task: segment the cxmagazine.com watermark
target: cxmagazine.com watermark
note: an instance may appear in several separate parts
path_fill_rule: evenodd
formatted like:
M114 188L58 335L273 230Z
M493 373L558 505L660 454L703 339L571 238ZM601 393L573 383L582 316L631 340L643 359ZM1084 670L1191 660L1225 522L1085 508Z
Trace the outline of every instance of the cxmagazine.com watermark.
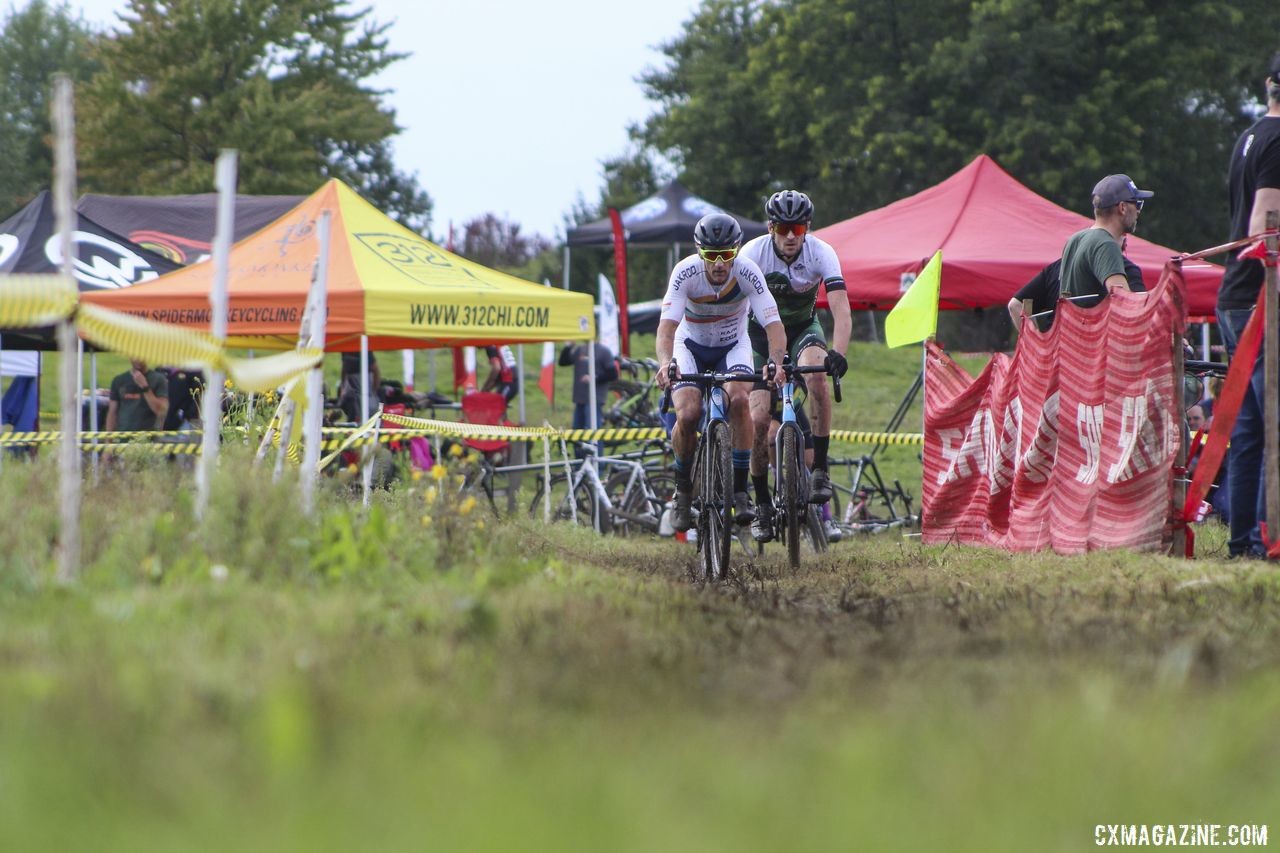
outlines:
M1094 826L1094 841L1097 846L1158 846L1163 847L1190 846L1263 847L1268 846L1268 824L1099 824Z

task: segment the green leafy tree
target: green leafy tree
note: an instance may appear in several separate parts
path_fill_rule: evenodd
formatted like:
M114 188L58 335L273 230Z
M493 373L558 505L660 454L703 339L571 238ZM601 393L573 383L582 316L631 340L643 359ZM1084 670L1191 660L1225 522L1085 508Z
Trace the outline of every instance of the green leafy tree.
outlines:
M510 271L522 268L540 254L551 248L550 242L539 234L522 234L521 224L499 217L491 212L465 222L458 254L489 267Z
M414 178L395 171L388 140L398 131L392 110L380 103L382 92L368 87L366 80L404 56L387 50L386 27L368 19L369 9L348 11L345 0L130 0L120 33L101 42L98 55L103 67L80 93L78 131L84 186L100 191L150 193L207 191L212 183L213 165L221 148L240 150L240 189L250 193L306 193L331 176L349 182L377 206L417 231L427 230L431 202Z
M51 5L45 0L33 0L24 9L10 11L0 25L0 210L1 216L25 203L52 183L51 126L49 100L53 75L60 72L69 74L73 80L87 80L95 68L87 49L92 34L82 18L74 16L67 5Z
M1271 9L1258 1L1103 4L1084 0L707 0L679 37L662 47L667 62L642 74L641 83L659 111L636 131L635 138L675 164L682 179L731 209L753 209L766 194L782 186L800 186L814 195L820 225L895 201L945 178L981 152L991 155L1018 179L1061 205L1088 214L1088 191L1103 174L1125 171L1159 194L1144 214L1143 235L1188 250L1219 242L1226 228L1225 171L1229 146L1253 116L1275 40L1267 27L1250 25L1270 18Z

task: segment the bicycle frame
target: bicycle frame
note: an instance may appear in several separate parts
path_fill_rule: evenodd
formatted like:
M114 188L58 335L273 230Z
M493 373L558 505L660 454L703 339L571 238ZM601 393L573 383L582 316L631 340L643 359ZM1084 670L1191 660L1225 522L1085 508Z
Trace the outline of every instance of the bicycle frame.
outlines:
M782 408L781 416L782 422L774 438L775 482L774 495L775 517L783 521L789 561L793 569L799 565L799 542L800 514L809 512L809 472L803 457L803 440L794 402L796 374L827 373L825 366L792 366L788 357L779 368L784 371L785 380L780 393ZM784 467L792 463L783 452L787 435L793 435L792 445L795 449L796 494L789 501L783 481ZM839 378L833 376L835 402L841 401Z
M710 438L723 425L727 440L732 433L728 418L730 403L723 383L735 381L756 382L757 374L707 372L677 377L673 365L670 379L699 385L702 398L702 423L695 452L698 549L702 556L705 580L721 580L727 576L732 507L732 488L724 488L723 482L719 483L721 495L717 498L716 463L713 455L718 449ZM670 391L663 398L661 412L668 412L671 396ZM719 473L732 476L731 469ZM720 467L724 468L723 456Z

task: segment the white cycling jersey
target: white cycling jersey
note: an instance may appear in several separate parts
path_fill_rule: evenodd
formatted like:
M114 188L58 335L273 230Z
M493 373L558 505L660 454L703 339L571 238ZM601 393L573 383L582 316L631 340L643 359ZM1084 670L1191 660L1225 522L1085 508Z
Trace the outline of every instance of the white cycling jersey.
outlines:
M757 265L739 254L734 260L726 285L717 287L707 279L705 262L697 254L684 258L673 269L663 301L660 319L678 322L677 341L688 340L706 347L727 347L747 338L747 319L749 309L764 326L779 319L778 308L765 283L764 277Z
M772 235L767 233L746 243L739 252L739 257L745 256L756 264L762 272L767 287L775 299L782 322L789 328L808 323L813 317L819 285L825 281L828 291L845 290L845 284L836 252L829 244L811 235L807 235L796 258L789 264L780 257L774 248Z

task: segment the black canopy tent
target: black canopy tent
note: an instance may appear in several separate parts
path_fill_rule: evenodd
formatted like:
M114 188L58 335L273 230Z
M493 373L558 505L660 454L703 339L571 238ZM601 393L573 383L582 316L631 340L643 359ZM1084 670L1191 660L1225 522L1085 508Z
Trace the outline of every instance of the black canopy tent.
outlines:
M710 213L727 213L739 222L744 232L744 241L767 233L767 226L723 209L695 195L677 181L672 181L655 194L620 212L627 248L667 249L669 265L673 266L679 258L681 244L691 244L694 226L704 216ZM563 287L568 290L570 280L571 248L613 248L614 243L612 221L607 217L569 230L564 250Z
M215 227L217 195L213 193L161 196L137 196L84 194L77 205L77 209L137 243L185 266L194 263L210 253ZM238 241L258 231L294 209L307 197L291 195L260 196L236 195L233 241Z
M74 275L80 290L115 289L151 280L182 266L133 242L78 212L72 237L75 248ZM0 225L0 273L56 273L60 271L61 249L52 199L49 191L44 191ZM51 349L55 346L51 329L26 329L3 333L3 346L10 349Z
M691 242L693 229L699 219L708 213L727 212L736 219L743 229L746 240L765 233L767 228L765 224L729 212L695 195L677 181L673 181L655 194L621 211L628 247L647 248L665 248ZM611 220L607 217L569 230L566 236L566 249L590 246L611 247L613 243Z

